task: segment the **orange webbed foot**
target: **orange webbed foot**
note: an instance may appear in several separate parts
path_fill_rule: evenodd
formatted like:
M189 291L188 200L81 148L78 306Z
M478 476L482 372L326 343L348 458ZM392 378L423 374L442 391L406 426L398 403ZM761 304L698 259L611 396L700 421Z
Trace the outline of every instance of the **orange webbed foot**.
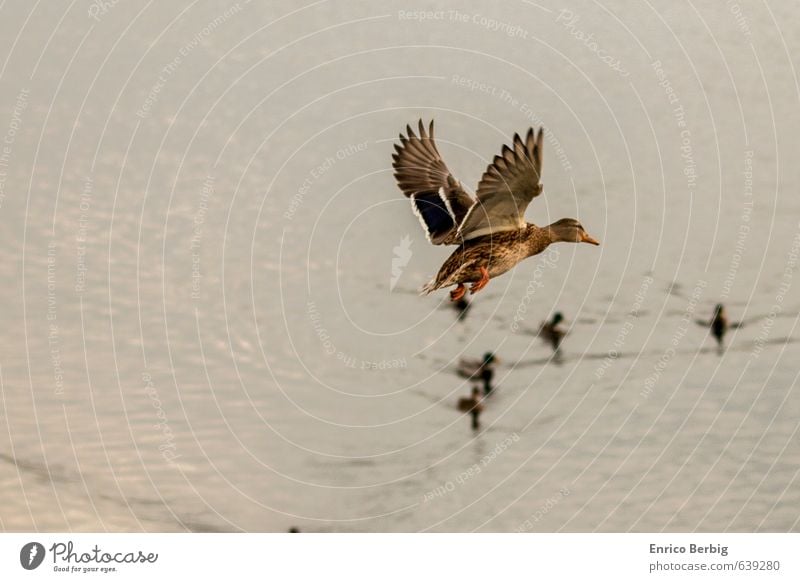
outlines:
M465 286L460 282L455 289L450 292L450 297L453 302L460 300L466 294L466 290Z
M471 293L474 294L484 288L488 283L490 279L488 269L487 271L486 267L481 266L480 269L481 274L481 278L477 281L472 284L470 288Z

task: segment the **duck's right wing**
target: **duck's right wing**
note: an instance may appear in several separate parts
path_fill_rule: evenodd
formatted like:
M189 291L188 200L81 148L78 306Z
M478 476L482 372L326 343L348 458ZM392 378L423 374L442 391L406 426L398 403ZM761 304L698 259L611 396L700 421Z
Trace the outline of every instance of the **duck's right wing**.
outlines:
M542 190L541 178L542 168L543 133L541 127L537 134L531 127L524 140L518 133L514 135L512 148L504 144L501 154L496 156L483 175L476 193L477 201L467 214L458 231L459 237L467 240L492 233L517 230L525 226L525 211L532 199L540 194Z
M456 234L458 227L475 201L471 196L464 191L459 181L453 177L440 155L434 140L432 120L427 132L421 119L419 125L419 136L415 135L411 127L407 126L407 136L400 134L400 144L395 145L396 152L393 156L393 166L398 186L411 201L413 210L425 229L428 240L434 244L457 244Z

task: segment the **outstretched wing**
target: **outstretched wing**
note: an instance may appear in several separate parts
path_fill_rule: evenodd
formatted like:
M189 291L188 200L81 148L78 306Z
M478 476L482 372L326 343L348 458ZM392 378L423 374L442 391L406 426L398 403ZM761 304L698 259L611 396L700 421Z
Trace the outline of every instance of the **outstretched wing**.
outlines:
M420 119L419 124L419 136L415 135L411 127L407 126L407 137L400 134L400 144L395 145L396 152L393 156L394 175L401 190L411 200L413 210L425 229L428 240L434 244L456 244L455 235L458 227L475 201L464 191L459 182L453 177L441 157L435 144L433 132L433 121L430 122L428 132Z
M525 226L524 214L528 205L532 199L541 193L542 187L540 181L542 165L543 133L541 127L535 136L533 128L530 128L524 141L518 134L514 135L512 148L504 144L501 154L496 156L483 175L479 183L477 193L477 201L467 214L459 229L459 236L466 240L497 232L516 230Z

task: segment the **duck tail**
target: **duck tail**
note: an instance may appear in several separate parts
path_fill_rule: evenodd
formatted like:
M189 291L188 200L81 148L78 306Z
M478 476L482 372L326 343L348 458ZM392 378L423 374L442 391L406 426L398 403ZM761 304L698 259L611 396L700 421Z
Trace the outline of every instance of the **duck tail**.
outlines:
M427 295L438 289L437 280L434 278L420 288L419 295Z

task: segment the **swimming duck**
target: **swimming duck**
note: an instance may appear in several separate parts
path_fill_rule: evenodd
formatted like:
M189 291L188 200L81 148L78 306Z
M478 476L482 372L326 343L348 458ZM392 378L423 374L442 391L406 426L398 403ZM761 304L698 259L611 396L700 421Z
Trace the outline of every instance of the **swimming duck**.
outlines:
M543 322L540 327L539 334L542 339L550 344L555 352L558 352L561 342L566 334L566 332L558 326L564 320L562 312L556 312L550 322Z
M696 323L704 327L710 327L712 335L716 338L719 347L722 348L725 335L729 329L742 327L743 322L729 322L725 308L722 303L715 305L714 314L710 321L696 319Z
M457 409L462 412L468 412L477 406L481 406L481 398L480 389L476 386L472 388L470 396L458 398Z
M483 387L484 395L487 396L493 391L494 387L492 384L494 373L494 368L491 366L484 366L481 372L480 376L483 381Z
M457 318L461 322L466 316L471 306L468 300L464 296L452 304L458 313Z
M475 378L481 376L483 372L486 368L491 368L496 364L500 362L493 352L486 352L481 359L463 358L459 362L457 371L460 376L467 378Z
M718 344L722 345L724 336L728 329L729 325L727 317L724 308L723 304L719 304L715 307L715 311L710 326L713 334L717 340Z
M481 402L480 388L473 386L471 396L467 397L463 397L458 400L458 410L462 412L468 412L471 414L472 422L472 427L475 431L480 428L479 420L479 416L483 409L483 405Z
M450 172L440 155L434 140L433 120L427 130L420 118L418 135L407 125L407 136L400 134L393 156L394 175L401 190L409 198L430 243L437 245L454 245L458 247L443 264L436 276L420 290L423 295L442 288L457 285L450 293L451 301L459 301L466 292L465 283L471 283L470 291L474 294L484 288L492 278L507 272L524 259L542 252L553 242L565 242L599 244L576 219L563 219L542 228L525 221L524 214L528 204L543 191L540 181L542 166L543 132L530 128L525 138L515 133L511 147L505 145L484 173L480 181L474 198L468 194Z

